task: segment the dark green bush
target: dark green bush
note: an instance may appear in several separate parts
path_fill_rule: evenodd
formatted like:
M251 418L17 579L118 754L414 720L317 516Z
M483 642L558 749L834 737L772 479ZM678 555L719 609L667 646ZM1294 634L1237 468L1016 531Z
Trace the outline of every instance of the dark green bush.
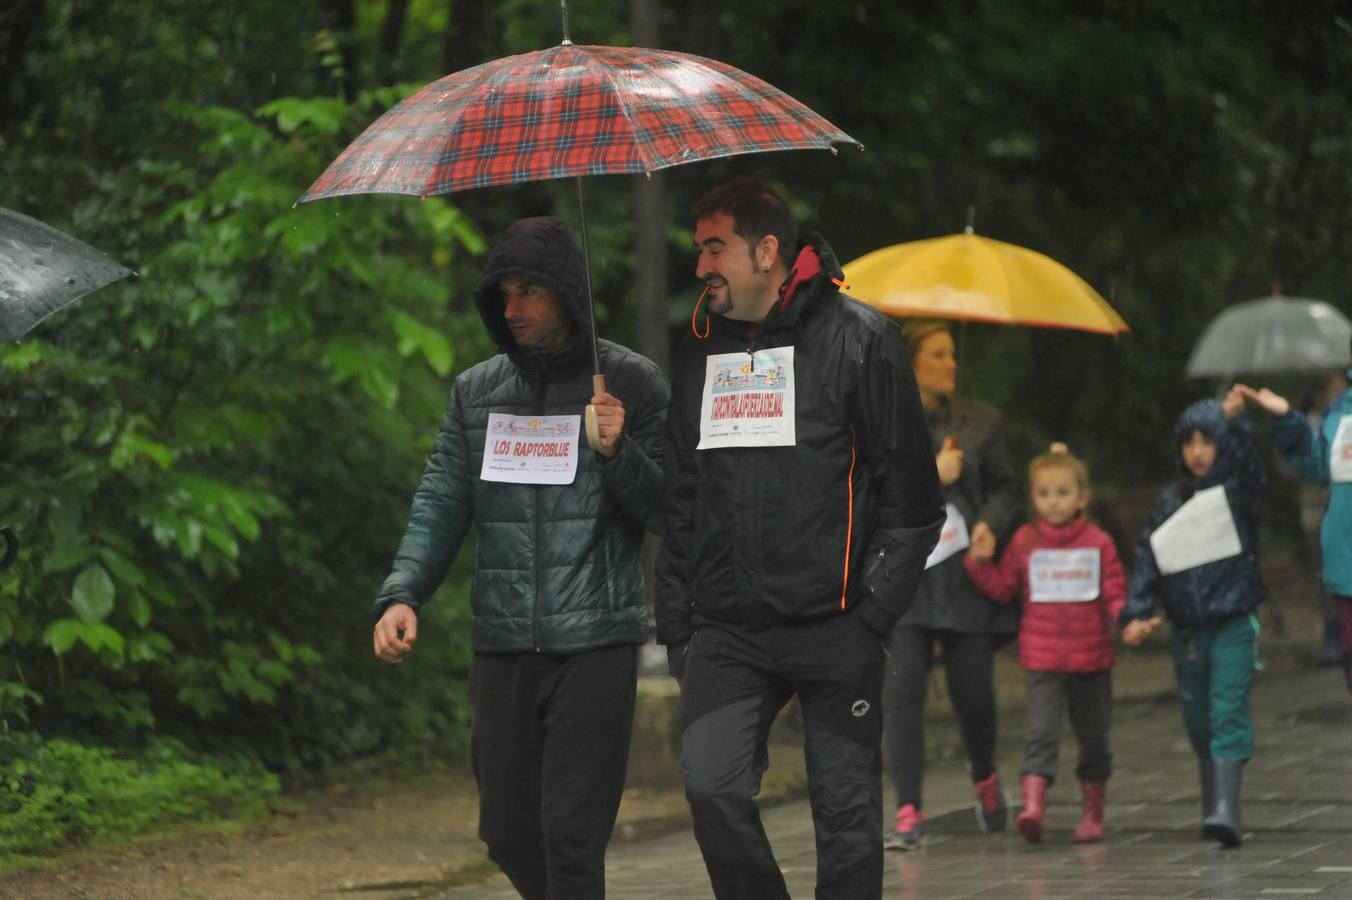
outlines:
M278 794L278 779L258 766L239 759L227 760L198 756L176 741L159 739L134 756L105 747L88 746L61 739L44 741L32 735L0 737L0 850L0 855L48 853L109 835L128 836L203 818L247 815L266 809Z

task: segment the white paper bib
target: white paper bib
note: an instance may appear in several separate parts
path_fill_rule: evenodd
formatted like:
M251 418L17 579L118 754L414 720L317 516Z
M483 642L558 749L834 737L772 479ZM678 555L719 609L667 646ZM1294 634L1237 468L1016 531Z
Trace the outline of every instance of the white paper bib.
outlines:
M716 354L706 358L706 372L701 409L699 450L729 447L790 446L796 445L794 347L789 346L759 350L753 355L745 353Z
M925 569L931 568L970 546L970 537L966 521L959 509L952 503L947 503L946 508L946 516L937 545L926 560Z
M1150 541L1159 571L1165 576L1240 554L1242 548L1223 484L1197 492L1151 534Z
M480 477L484 481L531 484L571 484L575 478L579 453L580 415L538 416L521 416L493 413L489 417Z
M1341 483L1352 482L1352 413L1346 413L1342 416L1329 449L1330 456L1329 461L1331 481Z
M1099 596L1100 580L1100 550L1096 548L1078 548L1074 549L1038 549L1031 552L1029 559L1029 589L1031 602L1083 602L1096 600Z

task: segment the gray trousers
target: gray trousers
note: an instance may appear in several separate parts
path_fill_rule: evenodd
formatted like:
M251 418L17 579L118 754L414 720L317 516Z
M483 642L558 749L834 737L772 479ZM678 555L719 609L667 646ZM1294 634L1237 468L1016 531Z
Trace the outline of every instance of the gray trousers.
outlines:
M1068 707L1071 724L1079 745L1079 762L1075 773L1082 782L1105 782L1111 773L1111 755L1109 744L1112 698L1110 669L1087 673L1070 673L1033 671L1027 672L1027 704L1026 747L1021 769L1021 776L1040 775L1050 784L1054 782L1057 771L1062 719Z

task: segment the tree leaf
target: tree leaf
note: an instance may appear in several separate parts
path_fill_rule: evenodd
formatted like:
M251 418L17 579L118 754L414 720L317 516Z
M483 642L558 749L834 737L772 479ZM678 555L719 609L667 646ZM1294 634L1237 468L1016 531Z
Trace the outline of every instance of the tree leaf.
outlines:
M80 640L92 651L97 652L105 648L109 649L119 656L123 654L125 643L124 639L120 633L111 627L101 622L82 623L79 635Z
M51 623L44 631L42 641L59 655L68 651L80 637L83 623L77 619L64 618Z
M70 602L81 620L87 623L95 623L103 621L112 611L116 593L114 584L107 571L101 565L95 564L86 568L76 577Z
M95 548L87 544L73 543L61 543L43 557L42 566L43 571L47 573L59 573L74 569L88 562L96 553Z

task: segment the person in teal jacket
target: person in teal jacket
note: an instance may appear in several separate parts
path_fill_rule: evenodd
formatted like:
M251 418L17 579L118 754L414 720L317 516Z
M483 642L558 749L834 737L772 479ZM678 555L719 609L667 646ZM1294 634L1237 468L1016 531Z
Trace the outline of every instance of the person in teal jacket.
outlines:
M625 778L636 691L637 649L647 638L647 610L640 556L645 529L655 525L662 489L662 445L669 386L657 365L617 344L600 340L597 353L607 392L593 394L591 350L578 334L588 317L583 254L565 224L554 218L529 218L512 225L491 253L475 302L500 353L459 375L416 493L396 559L375 603L374 651L381 660L397 663L415 646L419 610L438 588L472 525L475 531L469 688L473 715L471 757L480 795L479 832L490 856L527 900L593 900L604 897L604 854L614 823ZM596 451L580 440L583 409L595 405L602 446Z
M1304 416L1293 409L1287 399L1265 388L1257 390L1243 386L1244 395L1272 414L1271 431L1273 441L1291 468L1307 479L1330 488L1329 503L1321 523L1321 542L1324 584L1337 609L1347 687L1352 692L1352 386L1334 399L1316 431ZM1352 367L1347 375L1352 379Z

